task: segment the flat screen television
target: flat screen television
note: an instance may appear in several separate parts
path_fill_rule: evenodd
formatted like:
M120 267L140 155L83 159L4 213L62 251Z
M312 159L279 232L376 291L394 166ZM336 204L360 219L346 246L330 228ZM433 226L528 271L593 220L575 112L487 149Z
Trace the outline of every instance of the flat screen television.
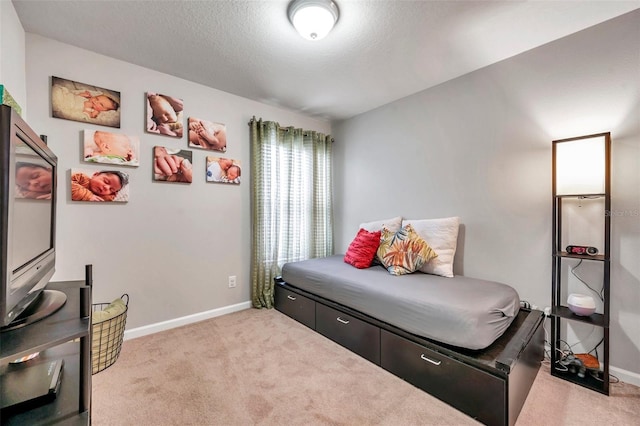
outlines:
M0 138L1 145L0 156L1 171L0 176L0 199L1 244L0 329L6 329L37 320L55 311L65 303L66 299L60 300L60 295L45 288L55 271L55 246L57 158L42 140L12 108L1 104L0 109L1 133Z

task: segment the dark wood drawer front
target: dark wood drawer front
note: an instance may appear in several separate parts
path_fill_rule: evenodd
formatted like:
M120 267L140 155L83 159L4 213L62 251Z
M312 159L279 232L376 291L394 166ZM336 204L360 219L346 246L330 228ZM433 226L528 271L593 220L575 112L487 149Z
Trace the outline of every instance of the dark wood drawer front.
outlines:
M361 320L354 318L339 311L319 303L316 308L316 331L320 333L357 354L378 365L380 364L380 329L375 326Z
M406 339L382 330L381 335L381 366L395 375L418 387L485 424L492 425L503 425L507 423L506 384L504 380L417 344Z
M315 330L316 315L315 311L316 307L316 302L303 296L275 285L275 308L281 312L309 327Z

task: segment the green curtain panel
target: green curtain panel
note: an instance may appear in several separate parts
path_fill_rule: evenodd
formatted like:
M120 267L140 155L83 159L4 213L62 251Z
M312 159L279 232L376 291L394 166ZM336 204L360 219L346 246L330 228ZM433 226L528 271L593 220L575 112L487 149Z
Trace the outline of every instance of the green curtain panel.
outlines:
M332 163L332 140L330 136L318 132L281 126L276 122L257 120L253 118L251 122L252 190L252 303L255 308L272 308L274 301L274 278L279 275L284 263L331 255L333 251L333 229L331 169Z

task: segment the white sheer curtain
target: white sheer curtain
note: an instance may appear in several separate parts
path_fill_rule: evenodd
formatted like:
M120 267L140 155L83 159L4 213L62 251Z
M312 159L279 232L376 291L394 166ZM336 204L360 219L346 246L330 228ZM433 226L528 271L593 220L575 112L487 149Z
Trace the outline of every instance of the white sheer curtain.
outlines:
M257 308L273 306L273 278L278 276L284 263L329 255L333 253L333 224L331 178L331 137L317 132L287 127L280 127L278 123L253 119L250 123L252 151L252 219L253 223L252 262L252 304Z

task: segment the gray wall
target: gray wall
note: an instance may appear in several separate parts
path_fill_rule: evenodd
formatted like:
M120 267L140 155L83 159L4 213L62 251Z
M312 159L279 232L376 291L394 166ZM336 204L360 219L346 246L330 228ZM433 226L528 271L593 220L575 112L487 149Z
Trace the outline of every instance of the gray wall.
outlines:
M127 328L131 329L247 302L250 298L250 153L248 122L253 115L289 125L330 133L330 124L272 107L174 77L31 34L26 35L26 50L29 123L37 132L47 134L50 146L59 158L59 199L57 205L57 271L53 280L82 279L85 264L94 264L94 302L110 301L125 292L131 297ZM130 200L127 204L70 202L69 169L74 168L99 169L97 165L81 162L81 134L84 128L104 130L139 136L141 148L141 166L137 168L119 168L130 173ZM226 123L228 142L226 156L240 160L243 168L241 185L205 183L205 158L207 154L216 156L216 152L188 148L186 135L181 139L145 133L145 91L153 91L183 98L185 105L185 119L190 116ZM56 76L120 91L122 102L121 128L117 129L52 118L50 111L50 76ZM193 153L194 181L189 185L152 182L151 153L155 145L190 149ZM237 275L237 288L229 289L227 281L229 275Z
M458 215L463 225L455 271L460 274L509 283L517 289L521 298L541 307L549 306L551 297L551 200L551 140L608 131L612 133L613 153L612 202L615 215L612 220L611 363L640 380L640 43L640 11L602 24L334 125L335 159L336 250L344 253L361 222L402 215L407 218L433 218ZM585 339L585 346L592 345L589 328L585 330L568 330Z

